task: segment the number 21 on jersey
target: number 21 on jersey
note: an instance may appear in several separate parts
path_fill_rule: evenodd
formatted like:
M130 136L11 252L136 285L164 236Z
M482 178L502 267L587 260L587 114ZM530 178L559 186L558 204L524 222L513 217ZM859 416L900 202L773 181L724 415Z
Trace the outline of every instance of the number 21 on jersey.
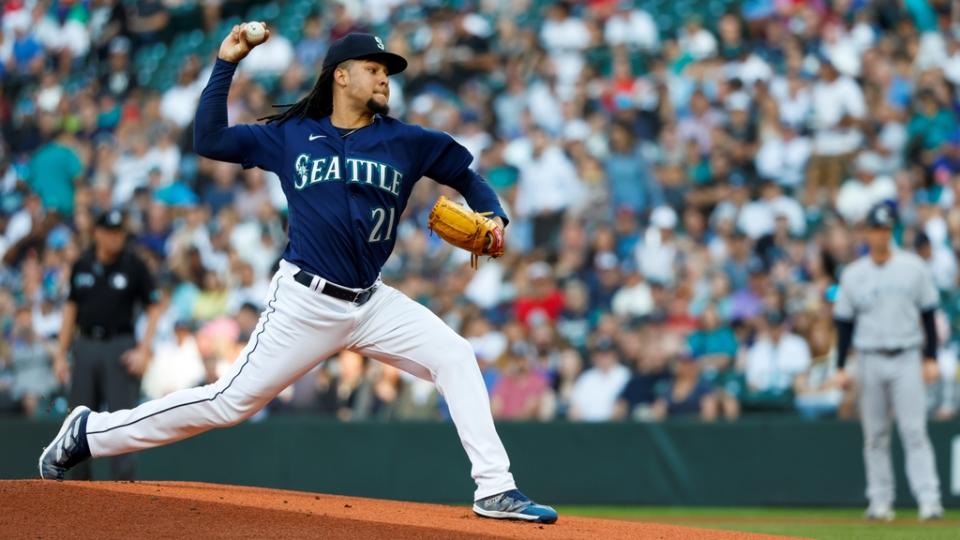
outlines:
M371 210L371 218L373 222L373 226L368 239L369 243L391 240L395 223L395 210L392 206L388 208L378 207Z

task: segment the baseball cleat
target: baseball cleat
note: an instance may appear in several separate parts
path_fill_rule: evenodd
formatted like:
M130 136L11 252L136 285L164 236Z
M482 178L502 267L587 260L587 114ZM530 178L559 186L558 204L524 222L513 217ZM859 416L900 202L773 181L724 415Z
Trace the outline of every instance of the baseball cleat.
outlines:
M895 517L894 511L888 507L875 507L871 506L866 511L864 515L864 519L870 521L892 522Z
M920 521L934 521L943 519L945 513L941 505L928 505L926 506L921 506L918 517Z
M89 458L90 454L86 439L86 420L91 410L85 406L77 406L65 419L57 435L44 449L39 459L38 464L41 479L56 480L63 480L66 471Z
M480 516L490 518L520 520L541 523L554 523L558 518L558 513L551 507L537 504L518 490L514 489L476 501L473 506L473 511Z

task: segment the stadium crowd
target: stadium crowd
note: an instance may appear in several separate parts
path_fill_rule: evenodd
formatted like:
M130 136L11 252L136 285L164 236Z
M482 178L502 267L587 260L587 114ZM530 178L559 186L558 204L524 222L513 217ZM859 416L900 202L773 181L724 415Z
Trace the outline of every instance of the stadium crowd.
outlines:
M956 367L960 332L957 254L960 247L960 29L946 0L747 0L537 2L532 0L456 2L389 0L327 2L305 13L301 2L9 0L0 18L0 255L0 410L31 415L62 414L64 383L52 370L51 353L68 287L70 263L90 245L96 215L115 207L126 210L130 246L145 258L157 279L162 316L142 390L150 398L216 379L236 357L256 326L270 277L285 243L285 203L275 174L199 158L192 151L193 114L217 47L186 50L169 85L160 85L137 64L160 44L170 45L196 29L219 44L225 20L267 10L273 37L243 61L227 102L231 123L251 123L310 90L329 42L353 30L372 31L411 62L407 71L391 80L391 115L448 132L474 154L473 166L496 189L510 214L507 255L469 270L469 257L427 233L426 216L438 194L456 195L432 181L420 181L397 229L397 247L382 278L432 309L474 345L497 419L648 420L683 417L714 421L761 413L856 417L853 395L833 386L834 342L830 302L840 270L863 252L862 221L870 206L886 199L898 207L897 242L926 259L943 296L939 318L941 382L929 389L930 417L952 419L960 402ZM442 419L444 405L430 383L343 351L281 393L264 414L306 412L344 419Z

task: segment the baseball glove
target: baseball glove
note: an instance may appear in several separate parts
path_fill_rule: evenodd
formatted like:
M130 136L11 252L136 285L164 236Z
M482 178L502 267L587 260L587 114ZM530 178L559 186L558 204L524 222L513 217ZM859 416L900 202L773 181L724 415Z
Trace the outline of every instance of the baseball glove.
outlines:
M471 267L476 268L480 256L500 257L504 252L504 240L502 228L493 220L488 217L491 213L481 213L475 212L457 203L440 196L430 213L428 221L428 228L447 242L472 253Z

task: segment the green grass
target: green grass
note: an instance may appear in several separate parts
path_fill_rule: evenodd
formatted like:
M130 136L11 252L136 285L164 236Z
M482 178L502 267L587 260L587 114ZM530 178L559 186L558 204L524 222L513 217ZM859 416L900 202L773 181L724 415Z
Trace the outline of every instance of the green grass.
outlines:
M960 511L954 510L947 512L944 520L927 523L918 523L916 509L906 508L898 510L896 520L891 523L867 523L862 518L862 509L835 509L735 508L657 507L605 507L571 506L558 508L561 515L573 515L617 519L637 520L704 528L720 529L829 540L870 539L884 540L903 539L943 540L960 538Z

